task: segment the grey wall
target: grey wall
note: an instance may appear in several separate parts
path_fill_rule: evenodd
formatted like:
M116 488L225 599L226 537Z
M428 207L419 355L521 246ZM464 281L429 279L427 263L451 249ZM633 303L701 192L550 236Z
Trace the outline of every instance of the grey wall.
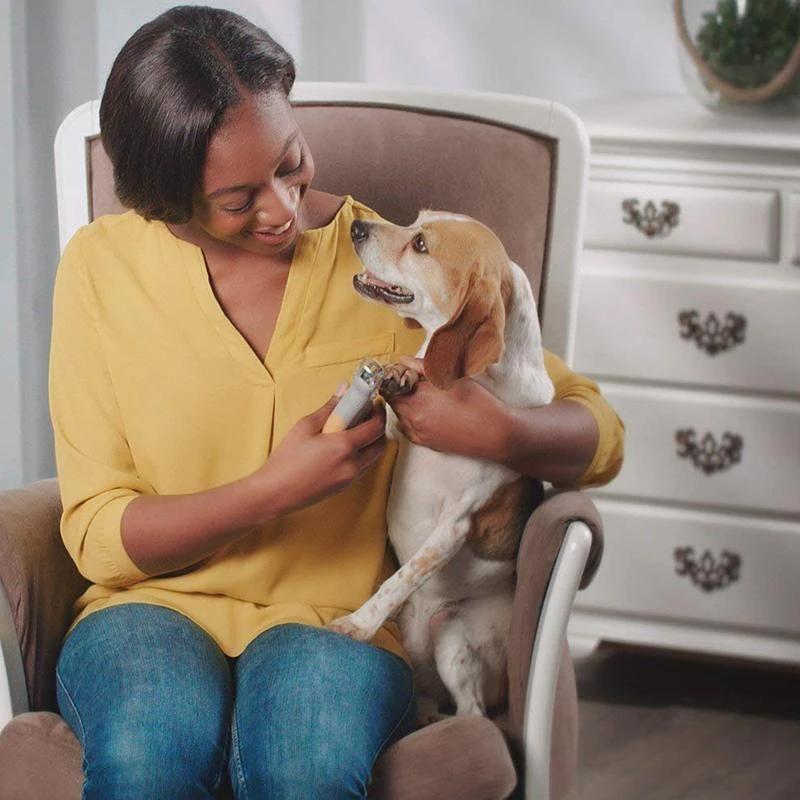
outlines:
M11 58L8 104L0 137L10 136L14 146L7 151L13 154L11 189L10 218L14 220L11 246L2 253L6 267L16 284L16 295L3 291L3 321L16 315L16 354L12 352L13 336L1 339L0 364L3 392L2 424L19 432L20 446L0 449L0 486L4 488L55 474L47 399L47 378L53 277L59 254L54 179L53 139L60 121L72 107L92 97L96 89L96 33L94 0L70 0L69 4L58 0L13 0L7 20L10 47L3 53ZM3 445L10 439L7 432L2 439Z
M4 112L0 117L0 217L3 221L0 232L0 387L0 487L13 485L22 477L21 397L19 322L17 294L17 221L14 189L16 182L13 115ZM11 0L0 0L0 108L11 109L13 96L12 15Z
M612 4L588 0L256 0L207 0L208 4L227 7L263 26L295 56L301 80L344 80L509 92L555 99L568 105L598 95L630 91L682 93L669 3L664 0L618 0ZM47 361L49 349L52 285L59 254L54 182L53 141L59 122L75 106L100 96L111 64L120 47L137 27L178 2L159 0L0 0L0 101L7 113L0 115L0 210L5 223L0 234L0 453L0 489L55 475L47 397Z

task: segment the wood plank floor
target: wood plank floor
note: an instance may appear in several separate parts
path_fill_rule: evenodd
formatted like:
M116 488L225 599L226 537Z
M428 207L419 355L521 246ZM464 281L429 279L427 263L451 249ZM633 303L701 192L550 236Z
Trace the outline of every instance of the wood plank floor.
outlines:
M580 712L578 776L569 800L794 800L800 797L800 670L772 669L726 661L698 661L643 652L622 651L604 645L588 657L575 660Z

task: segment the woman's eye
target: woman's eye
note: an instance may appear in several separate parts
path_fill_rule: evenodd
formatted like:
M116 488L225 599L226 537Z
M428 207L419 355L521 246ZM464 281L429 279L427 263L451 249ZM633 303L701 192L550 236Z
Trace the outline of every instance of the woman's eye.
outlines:
M235 208L224 208L225 211L232 213L242 213L246 211L251 207L252 203L252 199L247 201L247 203L242 206Z
M428 253L425 241L421 234L417 234L412 241L412 245L415 251L422 253Z

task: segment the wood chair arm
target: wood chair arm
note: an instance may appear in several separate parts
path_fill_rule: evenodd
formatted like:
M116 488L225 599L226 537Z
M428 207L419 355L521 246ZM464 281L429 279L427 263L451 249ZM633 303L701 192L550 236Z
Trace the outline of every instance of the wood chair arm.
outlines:
M569 657L565 644L567 622L577 589L588 585L598 568L603 548L602 522L594 504L585 493L579 491L551 492L534 511L523 534L517 559L517 581L509 639L509 732L512 748L524 765L523 790L526 798L550 799L550 770L570 773L569 764L551 764L551 744L554 704L562 657ZM560 759L574 759L577 745L575 741L569 753L560 753Z

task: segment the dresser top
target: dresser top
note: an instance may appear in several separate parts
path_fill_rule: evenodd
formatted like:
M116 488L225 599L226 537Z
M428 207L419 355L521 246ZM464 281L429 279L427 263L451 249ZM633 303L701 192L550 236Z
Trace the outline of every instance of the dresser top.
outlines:
M574 104L570 106L582 119L593 142L608 140L695 145L708 145L788 150L800 149L800 114L784 115L769 114L747 116L712 112L687 95L626 94L603 97Z

